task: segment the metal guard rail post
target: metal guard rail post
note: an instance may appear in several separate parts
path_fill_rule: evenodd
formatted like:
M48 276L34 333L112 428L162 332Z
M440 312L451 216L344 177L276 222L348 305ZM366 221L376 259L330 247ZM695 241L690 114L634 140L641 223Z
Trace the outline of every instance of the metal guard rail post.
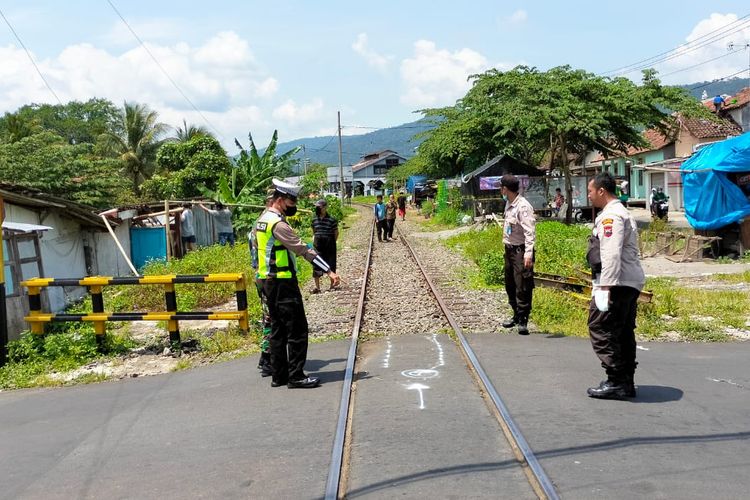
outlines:
M49 322L88 321L93 322L97 344L101 348L104 344L107 321L141 321L145 320L166 321L171 345L180 345L179 320L237 320L243 333L247 334L249 326L247 307L247 281L244 273L216 273L205 275L157 275L138 277L117 277L95 276L80 278L33 278L20 283L28 289L29 315L24 318L30 325L33 334L43 335L45 324ZM237 312L178 312L175 285L191 283L217 283L220 282L235 283L235 292L237 304ZM164 289L166 312L143 312L105 313L102 288L113 285L162 285ZM92 314L55 314L42 312L41 289L54 286L86 286L92 301Z

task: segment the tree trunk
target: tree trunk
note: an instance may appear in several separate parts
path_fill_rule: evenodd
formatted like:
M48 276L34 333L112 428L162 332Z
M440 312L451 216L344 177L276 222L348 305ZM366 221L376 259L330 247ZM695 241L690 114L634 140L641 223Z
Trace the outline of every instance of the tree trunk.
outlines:
M560 135L558 138L561 166L564 174L565 179L566 197L567 205L565 219L566 224L570 224L572 220L573 204L573 200L572 195L573 191L571 173L567 153L566 140L564 135Z

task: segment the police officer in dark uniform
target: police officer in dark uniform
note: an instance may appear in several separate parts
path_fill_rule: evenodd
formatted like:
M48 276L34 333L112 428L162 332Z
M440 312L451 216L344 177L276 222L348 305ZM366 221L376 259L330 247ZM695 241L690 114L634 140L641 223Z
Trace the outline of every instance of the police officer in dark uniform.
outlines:
M311 248L302 241L286 221L286 217L295 215L297 198L300 187L273 178L274 190L270 206L255 223L255 230L258 252L258 278L263 280L263 292L267 301L272 331L269 336L272 379L272 387L286 386L290 388L310 388L318 386L320 382L317 377L308 377L303 371L307 356L308 342L308 326L297 278L296 254L315 264L329 276L334 286L338 285L340 280L327 263Z
M622 399L635 397L634 373L636 368L636 343L634 331L636 325L637 299L645 283L645 276L640 263L637 228L634 221L615 193L616 188L615 179L607 172L599 174L588 183L588 195L592 205L603 210L596 219L587 254L593 277L593 296L590 304L588 325L592 346L608 376L598 387L589 388L587 393L591 398L610 399Z
M501 190L506 202L503 231L503 242L505 246L505 259L504 266L505 286L509 302L514 314L512 318L501 325L508 329L518 324L518 334L523 335L529 335L527 323L531 311L534 282L533 274L535 235L535 219L533 206L519 193L519 181L515 176L507 174L501 177Z

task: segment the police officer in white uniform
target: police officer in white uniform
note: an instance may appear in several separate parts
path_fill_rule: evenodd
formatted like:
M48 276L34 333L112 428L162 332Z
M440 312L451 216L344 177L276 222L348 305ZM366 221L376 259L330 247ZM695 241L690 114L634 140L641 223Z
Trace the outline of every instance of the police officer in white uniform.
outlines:
M599 174L588 183L588 195L594 207L603 209L596 219L587 255L593 276L593 296L590 304L588 325L592 346L608 376L598 387L589 388L587 392L590 397L605 399L622 399L635 397L634 373L636 368L636 342L634 333L637 309L637 298L645 283L645 276L639 260L638 233L635 222L615 194L616 183L613 177L607 172Z
M534 282L533 274L535 235L535 219L533 206L519 193L519 181L515 176L507 174L501 177L501 188L502 194L506 201L504 220L503 242L505 246L505 257L504 266L505 286L509 302L514 314L512 318L501 325L508 329L518 324L518 334L523 335L528 335L528 319L531 311Z

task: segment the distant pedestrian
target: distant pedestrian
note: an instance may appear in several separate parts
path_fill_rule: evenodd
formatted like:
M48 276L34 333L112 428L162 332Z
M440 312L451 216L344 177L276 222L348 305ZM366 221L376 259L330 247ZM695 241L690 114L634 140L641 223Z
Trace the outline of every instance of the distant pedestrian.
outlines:
M375 197L377 201L374 207L374 214L376 226L378 241L382 242L383 240L388 241L386 221L386 208L383 202L383 197L381 193Z
M513 311L513 317L502 324L505 329L518 325L518 334L523 335L529 335L529 330L527 325L532 306L532 296L534 285L533 270L535 251L535 219L533 206L519 193L519 181L515 176L507 174L501 177L501 192L506 201L504 217L503 238L505 249L504 273L505 285L509 303Z
M389 200L386 206L386 218L387 238L393 239L393 234L397 212L398 206L396 202L393 194L389 195Z
M274 189L271 205L255 224L258 253L258 277L264 280L264 293L267 299L271 324L270 344L272 375L272 387L286 385L290 388L314 388L321 382L317 377L308 377L303 371L307 356L308 340L308 326L297 278L296 255L303 257L310 262L319 266L327 273L336 286L341 281L314 249L308 247L285 220L297 213L297 199L300 187L273 178Z
M235 237L231 219L232 215L230 210L220 202L215 203L215 210L209 209L201 203L199 204L200 208L212 215L214 220L220 246L228 243L233 247L235 243Z
M339 235L338 226L338 221L327 213L327 200L321 199L315 203L315 214L312 220L312 226L314 238L314 248L329 266L331 271L336 272L337 250L336 243ZM313 264L313 275L315 283L314 293L320 293L320 280L322 275L325 274L321 267ZM329 289L333 290L336 287L332 278Z
M553 207L555 211L555 217L559 217L560 210L565 202L565 199L561 192L561 188L555 188L555 196L553 200Z
M405 219L406 207L407 199L405 195L403 189L400 193L399 197L397 198L398 210L398 216L400 216L403 222Z
M190 203L184 203L182 206L183 210L180 216L180 231L182 243L185 248L185 254L196 249L196 238L194 226L194 215L192 211Z
M598 174L588 183L588 195L593 206L602 209L596 219L593 234L589 241L587 259L592 270L593 282L593 297L590 303L588 325L592 346L608 377L596 387L589 388L587 393L590 397L604 399L621 399L635 397L634 373L636 368L636 343L634 331L636 325L637 299L645 283L645 276L639 260L638 229L630 214L615 195L615 179L607 172Z

